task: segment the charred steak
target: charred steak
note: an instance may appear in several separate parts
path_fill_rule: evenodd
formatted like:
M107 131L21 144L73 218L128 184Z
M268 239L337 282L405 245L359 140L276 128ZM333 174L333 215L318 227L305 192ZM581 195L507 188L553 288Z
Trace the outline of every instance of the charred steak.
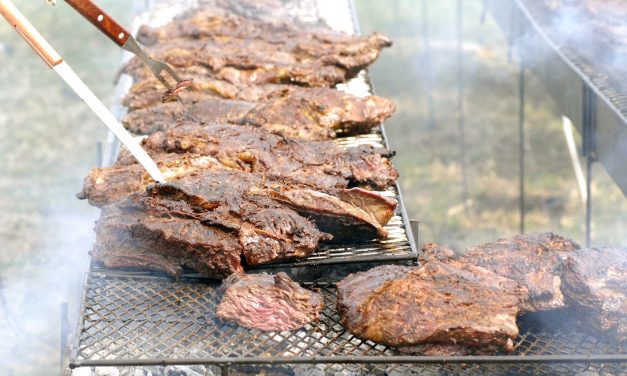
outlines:
M209 34L207 38L197 39L187 39L183 38L163 40L148 49L150 54L177 67L204 66L211 69L215 77L239 84L261 84L265 83L290 84L319 87L329 87L345 81L376 60L382 48L390 46L392 41L387 37L377 33L366 37L354 37L337 33L329 33L317 35L309 32L302 32L297 35L290 35L282 40L270 40L262 35L249 35L241 36ZM146 69L138 59L134 59L125 67L125 72L133 75L137 78L147 76Z
M332 234L335 239L371 239L377 237L386 237L387 233L383 226L392 217L396 202L377 195L379 205L365 202L373 194L367 191L356 189L344 190L341 194L356 197L364 197L364 207L354 202L359 200L343 200L338 197L295 184L286 184L282 181L268 179L261 175L234 171L207 171L173 184L162 184L149 187L148 192L153 196L170 200L181 200L195 207L201 205L198 210L203 211L203 203L221 203L217 208L203 213L202 222L212 224L243 229L241 225L230 225L225 216L235 213L242 219L254 219L260 221L262 225L275 226L278 222L277 218L265 218L251 206L241 204L252 200L259 208L268 207L278 211L282 208L294 210L311 219L321 230ZM284 228L277 228L270 233L277 232L272 238L281 239L286 234L291 234L295 237L289 243L297 243L299 232L297 226L288 227ZM243 241L244 246L249 241Z
M97 235L96 243L90 253L94 259L103 262L105 266L113 268L136 267L161 271L173 276L179 276L184 266L193 269L210 278L224 278L233 273L242 272L241 258L243 248L235 234L223 228L206 226L194 219L169 213L164 211L147 211L141 201L129 198L124 202L105 208L96 224L95 230Z
M562 268L562 290L566 303L574 307L583 317L582 323L584 327L605 335L621 343L627 342L627 248L611 248L592 248L575 250L569 254Z
M255 175L221 173L210 176L201 176L186 182L185 186L169 184L152 186L146 194L135 194L115 204L106 207L96 227L97 238L93 256L111 266L135 266L139 263L177 275L181 266L188 266L209 277L223 278L232 273L242 270L241 259L245 259L247 264L252 265L308 256L316 249L320 241L330 237L320 232L312 222L270 197L252 192L253 184L260 182ZM156 253L159 257L144 263L145 254ZM218 261L224 257L229 257L229 263Z
M495 274L486 269L453 260L446 262L431 260L418 267L391 265L377 267L365 272L351 274L339 283L337 307L344 327L358 337L391 346L420 350L415 345L449 345L462 346L484 352L493 351L513 351L513 340L519 335L516 322L520 301L526 297L527 292L513 281Z
M485 268L505 277L515 280L528 289L530 294L529 300L521 307L523 311L531 312L561 308L565 306L561 288L560 265L572 251L579 249L579 245L573 241L552 233L535 233L515 236L509 239L503 239L467 249L463 257L465 261Z
M188 154L210 156L218 161L227 168L250 172L263 173L271 177L287 177L299 182L311 184L325 188L355 186L363 186L378 189L386 189L398 179L398 173L385 155L391 154L388 150L366 146L343 148L330 141L310 141L285 138L258 128L219 124L200 125L193 123L186 123L165 132L158 132L146 138L142 143L143 148L153 157L168 153ZM124 149L119 156L115 167L136 163L135 158Z
M223 282L224 297L217 308L217 315L224 320L233 321L245 327L267 331L285 331L298 329L308 323L318 321L324 305L323 297L317 292L302 288L299 284L293 281L284 273L280 272L275 275L261 274L233 274Z
M340 135L351 135L367 133L391 115L395 109L394 104L386 99L374 96L360 98L334 90L320 89L312 89L305 91L282 91L280 95L255 103L233 100L205 97L191 104L175 102L163 103L129 113L122 121L126 128L137 134L148 134L173 128L185 121L193 121L203 123L229 123L259 127L286 137L314 140L332 139Z

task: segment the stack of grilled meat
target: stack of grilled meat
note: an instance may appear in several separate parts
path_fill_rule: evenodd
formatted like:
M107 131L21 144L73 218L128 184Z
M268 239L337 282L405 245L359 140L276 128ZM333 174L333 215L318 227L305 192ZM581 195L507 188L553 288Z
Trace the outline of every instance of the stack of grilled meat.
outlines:
M91 170L79 196L104 210L96 225L97 241L91 255L110 267L140 267L159 270L177 277L186 266L212 278L225 278L247 266L308 257L323 242L359 241L387 237L385 226L394 213L397 203L379 193L395 183L398 173L390 163L391 151L367 146L342 148L332 140L337 137L367 133L393 113L395 106L389 100L374 96L361 98L338 91L334 85L345 82L374 61L383 48L392 45L387 37L377 34L365 37L356 37L321 29L309 30L284 22L267 22L215 10L194 12L158 29L142 27L138 37L152 55L173 65L182 77L194 80L190 90L183 93L168 93L139 60L131 60L122 71L134 77L135 82L124 101L130 112L122 121L131 132L146 136L142 145L157 163L169 184L155 184L130 154L123 150L112 167Z

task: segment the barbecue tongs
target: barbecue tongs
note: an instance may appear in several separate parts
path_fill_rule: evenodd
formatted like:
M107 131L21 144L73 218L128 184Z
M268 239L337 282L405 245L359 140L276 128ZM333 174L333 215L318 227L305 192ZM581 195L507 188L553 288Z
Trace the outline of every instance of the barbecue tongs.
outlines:
M132 35L128 31L97 5L90 0L64 0L71 6L113 41L124 49L136 55L145 63L160 82L167 88L169 93L175 95L191 85L191 81L187 80L182 80L170 66L165 62L154 59L147 55ZM175 86L171 85L165 78L164 73L168 73L175 81Z

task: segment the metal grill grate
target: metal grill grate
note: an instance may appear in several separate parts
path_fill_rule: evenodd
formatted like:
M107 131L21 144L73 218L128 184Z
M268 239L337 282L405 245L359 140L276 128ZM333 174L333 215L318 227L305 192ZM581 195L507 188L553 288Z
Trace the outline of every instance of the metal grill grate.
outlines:
M310 324L299 330L288 332L264 332L245 328L218 318L214 312L221 298L215 283L200 283L196 280L174 282L165 278L141 278L93 272L88 276L83 324L79 333L79 346L73 356L73 365L86 365L85 361L128 361L146 359L222 358L227 356L235 365L242 359L257 357L263 365L263 358L279 356L295 359L308 356L373 356L398 355L393 349L354 337L343 328L335 308L336 291L332 283L313 284L322 291L325 299L325 308L318 323ZM618 344L578 332L571 323L564 323L564 312L528 316L519 321L521 332L514 355L618 354L624 351ZM438 374L444 369L459 374L482 372L492 374L537 374L541 371L551 373L581 373L587 368L616 375L623 371L621 364L601 363L579 364L473 364L469 363L456 365L360 364L345 365L339 364L315 366L330 373L340 370L356 370L395 375L408 374Z

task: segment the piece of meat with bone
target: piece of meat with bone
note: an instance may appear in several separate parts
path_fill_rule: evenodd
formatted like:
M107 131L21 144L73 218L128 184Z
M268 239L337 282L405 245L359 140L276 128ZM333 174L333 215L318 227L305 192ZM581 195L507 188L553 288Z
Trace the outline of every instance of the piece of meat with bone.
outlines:
M502 276L516 281L527 288L530 294L529 299L521 308L524 312L534 312L565 307L564 299L561 289L560 265L573 251L581 248L574 241L549 232L518 235L508 239L502 239L467 249L462 257L465 261L488 269Z
M335 90L321 89L285 90L265 100L253 103L209 97L205 97L196 102L182 104L178 102L161 103L150 107L133 111L124 117L122 122L127 129L138 134L148 134L173 128L185 121L194 121L202 123L231 123L259 127L286 137L314 140L324 140L343 136L367 133L374 127L380 124L394 112L395 106L390 100L375 96L361 98Z
M281 272L275 275L261 274L233 274L223 282L222 288L224 295L216 311L218 316L224 320L233 321L244 327L268 331L283 331L296 330L309 323L318 321L325 304L322 295L318 292L305 289L291 279L285 273Z
M417 267L390 265L376 267L368 271L352 274L337 284L338 296L337 307L343 326L358 337L409 351L428 351L443 345L446 352L456 351L451 346L482 352L500 351L509 352L513 351L513 341L519 333L516 320L521 300L526 298L527 291L512 280L497 275L486 269L454 260L443 262L433 259ZM422 349L416 345L429 345Z
M382 48L390 46L391 42L389 38L380 34L373 34L366 37L352 37L344 44L343 39L330 36L323 36L319 38L306 38L302 40L289 40L284 43L277 43L257 38L247 38L243 39L227 37L206 38L201 40L175 39L165 41L146 49L149 54L176 67L204 66L211 69L213 76L237 84L249 85L270 83L281 84L292 84L315 87L332 87L336 84L344 82L356 75L360 69L364 68L376 60ZM131 75L136 79L147 76L148 72L138 58L134 58L123 68L123 72Z
M365 206L360 206L359 200L345 201L336 196L314 190L309 187L278 180L271 180L261 175L234 171L206 171L173 184L159 184L148 188L150 194L171 200L178 200L206 202L222 202L219 207L203 214L202 220L206 223L231 227L224 222L224 216L215 216L223 212L236 213L243 218L256 218L254 211L244 213L240 210L252 208L239 203L252 201L262 206L279 208L284 207L298 212L310 219L323 231L327 231L334 236L334 240L343 239L367 240L378 237L387 237L387 232L383 227L392 216L397 202L380 196L377 206L364 200ZM345 195L371 197L373 193L357 188L343 191ZM280 239L282 231L290 233L289 229L279 231L275 238Z
M210 156L221 163L229 169L261 173L274 178L284 177L323 188L341 188L351 186L359 186L385 190L397 181L398 173L387 157L391 152L386 149L364 146L343 148L331 141L313 141L284 138L260 128L246 127L224 124L215 124L201 125L194 123L184 123L179 126L164 132L156 132L143 140L142 146L154 158L166 153L174 153ZM115 167L137 163L135 158L124 148L118 158Z
M627 343L627 248L611 247L603 248L589 248L576 250L570 253L562 266L562 284L561 288L567 304L573 306L580 315L581 326L586 329L605 336L620 343Z
M291 207L299 212L312 217L320 227L337 235L336 241L349 239L354 240L365 240L377 237L387 237L387 232L384 227L392 217L398 203L378 193L359 188L343 189L324 189L286 179L274 180L258 174L230 170L206 161L215 161L212 157L193 157L184 156L167 174L170 182L178 183L176 187L202 187L205 182L207 187L216 184L220 186L224 183L220 179L224 177L233 178L234 184L245 185L256 195L268 197L275 201ZM102 207L117 202L130 195L143 192L150 183L150 178L140 165L135 164L114 168L92 170L85 180L83 190L77 197L88 199L91 205ZM209 180L203 182L203 177Z

